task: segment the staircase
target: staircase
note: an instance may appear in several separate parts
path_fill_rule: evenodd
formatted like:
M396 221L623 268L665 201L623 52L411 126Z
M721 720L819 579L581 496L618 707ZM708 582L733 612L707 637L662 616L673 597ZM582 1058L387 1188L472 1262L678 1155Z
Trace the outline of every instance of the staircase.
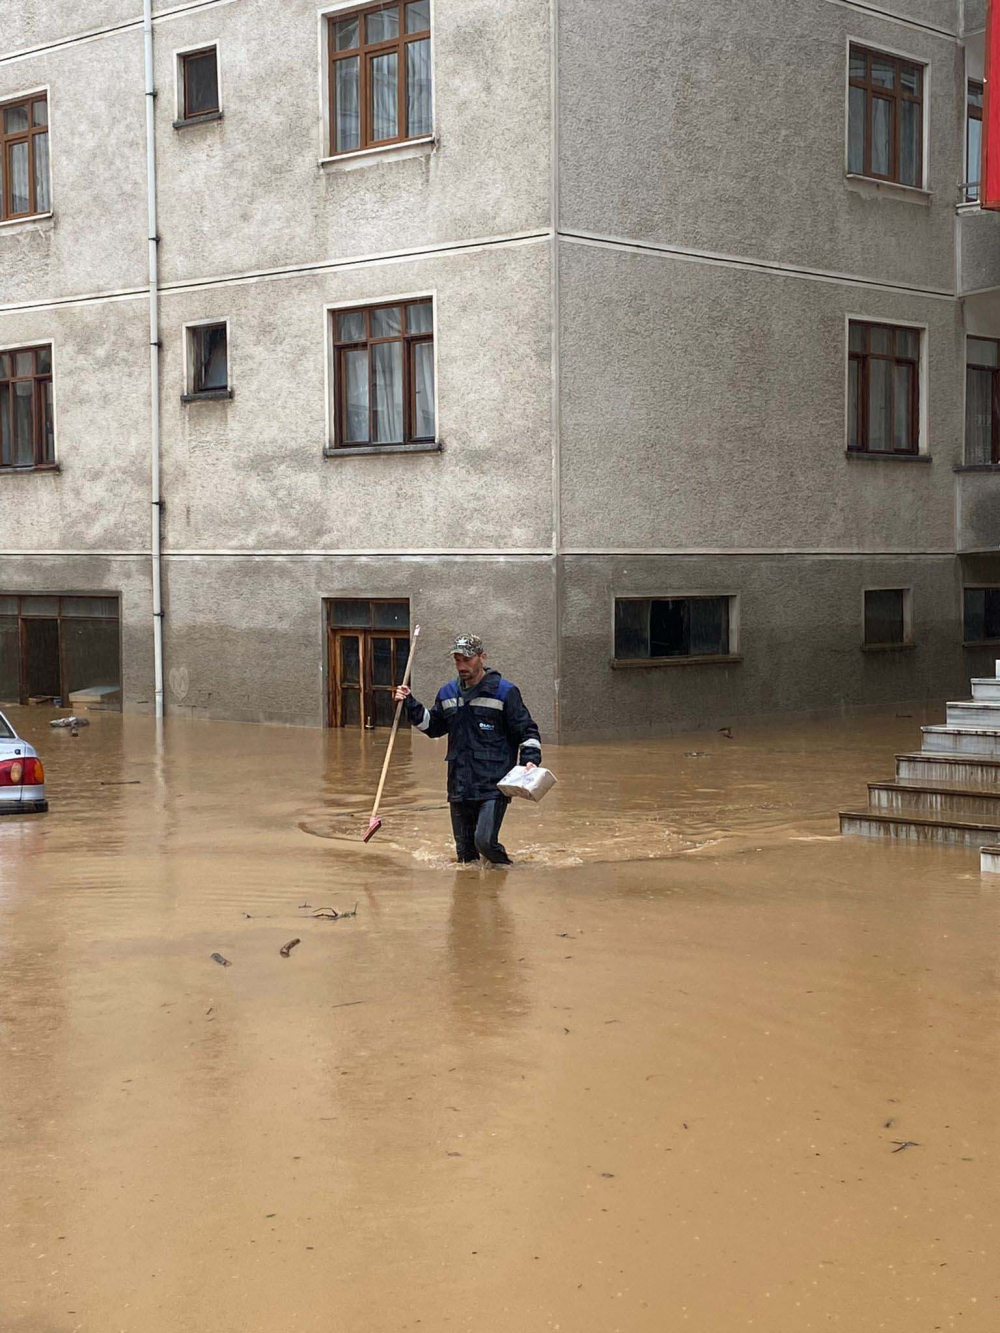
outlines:
M945 725L924 726L921 752L897 755L895 780L868 783L868 808L840 812L841 834L928 842L980 849L982 871L1000 874L1000 661L996 662L996 677L972 680L972 701L948 702Z

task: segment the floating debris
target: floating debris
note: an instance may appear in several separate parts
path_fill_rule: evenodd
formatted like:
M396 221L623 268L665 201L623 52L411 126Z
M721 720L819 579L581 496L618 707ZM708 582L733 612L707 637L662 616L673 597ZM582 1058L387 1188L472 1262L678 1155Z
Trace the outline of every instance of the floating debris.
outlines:
M210 956L212 960L221 965L227 967L231 965L231 961L226 958L218 952L213 952Z
M313 919L337 920L356 917L358 908L358 902L356 902L355 907L352 911L341 912L332 907L323 908L312 912Z
M282 946L279 952L282 957L289 958L291 951L302 941L297 937L292 939Z

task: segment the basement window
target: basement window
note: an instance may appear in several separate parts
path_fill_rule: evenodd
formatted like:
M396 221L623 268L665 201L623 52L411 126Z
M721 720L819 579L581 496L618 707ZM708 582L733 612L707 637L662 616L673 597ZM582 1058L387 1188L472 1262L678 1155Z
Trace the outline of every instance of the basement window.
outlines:
M864 591L864 648L877 648L904 647L911 645L910 620L910 589L872 589Z
M963 642L971 644L1000 642L1000 587L966 587L964 591L963 624Z
M697 596L680 598L618 598L615 602L615 663L619 665L677 661L730 660L735 659L735 637L734 596Z

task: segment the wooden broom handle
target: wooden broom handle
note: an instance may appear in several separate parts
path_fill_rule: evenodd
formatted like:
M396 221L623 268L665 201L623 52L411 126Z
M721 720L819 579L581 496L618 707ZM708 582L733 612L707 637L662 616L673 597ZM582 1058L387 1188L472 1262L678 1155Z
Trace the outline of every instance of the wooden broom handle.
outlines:
M377 791L371 815L371 821L375 820L382 795L395 738L404 701L400 700L397 704ZM420 626L416 624L411 639L410 648L402 685L406 687L409 683L417 637L420 632Z

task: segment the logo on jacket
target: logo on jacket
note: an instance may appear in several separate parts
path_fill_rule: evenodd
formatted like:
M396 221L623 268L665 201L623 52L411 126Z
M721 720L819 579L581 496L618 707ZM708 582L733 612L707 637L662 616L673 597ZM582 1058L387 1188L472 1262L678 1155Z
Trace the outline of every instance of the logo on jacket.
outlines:
M480 730L491 732L495 730L495 725L492 723L480 721L478 724Z

